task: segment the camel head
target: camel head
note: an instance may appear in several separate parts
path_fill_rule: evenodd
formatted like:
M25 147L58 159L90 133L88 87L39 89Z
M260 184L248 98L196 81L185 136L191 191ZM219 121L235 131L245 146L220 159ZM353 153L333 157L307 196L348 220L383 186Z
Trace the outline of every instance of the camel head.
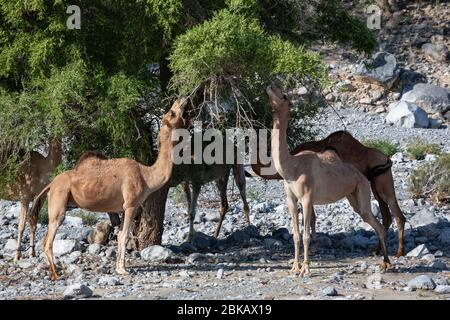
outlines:
M167 126L172 129L175 129L180 128L185 125L185 120L183 117L187 100L186 98L178 98L174 103L170 109L164 116L162 122L162 124Z
M290 110L291 104L286 94L283 93L281 88L279 86L272 84L272 85L267 86L266 91L269 97L269 100L274 111L281 111L286 110L286 111Z

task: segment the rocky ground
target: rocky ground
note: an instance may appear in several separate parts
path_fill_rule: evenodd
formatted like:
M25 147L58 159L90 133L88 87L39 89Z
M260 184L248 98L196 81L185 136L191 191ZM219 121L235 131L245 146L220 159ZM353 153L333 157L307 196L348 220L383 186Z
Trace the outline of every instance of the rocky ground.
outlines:
M346 200L330 205L316 207L318 240L317 253L311 259L311 277L303 278L290 272L293 250L290 217L287 211L282 183L278 181L265 181L259 178L247 178L247 194L250 205L252 226L246 226L236 186L229 185L230 212L226 216L219 239L211 238L218 220L219 196L213 184L205 186L200 196L195 226L197 233L192 244L185 242L188 229L187 209L180 191L172 188L167 205L163 245L127 253L127 263L132 274L118 277L114 271L117 242L113 239L107 245L89 244L88 238L93 228L79 216L80 210L71 210L58 232L54 247L61 278L55 282L50 281L47 260L40 245L46 230L46 224L38 224L38 257L30 259L26 257L16 264L13 260L19 208L17 203L0 201L0 299L106 299L385 299L450 299L450 205L439 205L423 200L413 200L407 189L407 181L413 169L435 158L431 154L421 161L409 159L405 151L408 142L419 137L426 141L439 144L444 152L450 152L450 132L448 120L448 97L407 99L409 111L392 123L386 120L389 113L419 81L448 90L450 71L448 60L424 45L428 43L438 46L434 50L441 54L449 44L447 39L449 6L443 2L438 8L429 1L419 5L415 2L402 10L386 14L387 27L378 32L381 48L394 56L396 61L391 74L383 78L388 84L373 83L356 75L361 62L355 55L333 47L319 47L336 83L326 94L330 106L314 120L320 138L336 130L346 129L359 139L385 139L399 144L400 151L393 156L393 171L399 203L407 219L405 240L407 257L395 258L397 236L395 222L388 234L388 245L392 266L386 273L379 273L380 257L373 255L372 250L377 244L377 236L351 208ZM107 215L99 214L100 224L108 222ZM380 218L379 207L373 202L373 211ZM426 117L426 128L419 127ZM425 110L424 117L415 107ZM28 230L24 238L28 242Z

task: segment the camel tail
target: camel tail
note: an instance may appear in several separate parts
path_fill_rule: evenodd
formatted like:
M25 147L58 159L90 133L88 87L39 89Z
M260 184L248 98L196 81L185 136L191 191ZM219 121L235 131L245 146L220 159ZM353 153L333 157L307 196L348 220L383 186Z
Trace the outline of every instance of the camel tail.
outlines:
M382 174L388 170L392 167L392 162L390 158L388 158L386 163L385 164L376 166L368 170L367 177L369 181L372 181L377 176Z
M39 214L40 209L42 208L45 201L46 196L50 189L51 185L50 183L49 185L44 188L41 192L35 199L30 210L30 213L32 217L37 217Z

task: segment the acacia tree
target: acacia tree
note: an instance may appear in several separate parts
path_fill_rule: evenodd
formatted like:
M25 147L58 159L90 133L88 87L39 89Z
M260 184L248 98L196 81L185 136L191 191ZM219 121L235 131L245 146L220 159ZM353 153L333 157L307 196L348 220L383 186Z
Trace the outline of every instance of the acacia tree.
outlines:
M326 77L318 55L310 53L306 49L312 41L321 40L348 44L360 51L368 52L374 48L375 39L362 23L340 7L340 0L282 0L274 3L268 0L150 0L133 2L124 0L93 0L88 2L60 0L0 0L0 150L8 149L8 156L0 160L0 191L5 184L13 181L21 162L31 150L39 148L53 136L64 140L65 156L64 167L70 168L83 151L97 148L110 157L132 157L146 164L152 164L156 156L154 122L170 104L168 97L189 94L197 97L202 108L212 101L231 100L232 107L224 116L222 125L269 124L271 119L262 88L276 76L289 84L301 81L320 87ZM164 187L146 201L137 229L140 248L160 241L163 230L164 209L168 188ZM81 7L81 29L70 30L66 27L67 7L74 4ZM312 106L294 116L294 129L305 128L309 117L318 110ZM238 111L245 112L247 122L239 122Z

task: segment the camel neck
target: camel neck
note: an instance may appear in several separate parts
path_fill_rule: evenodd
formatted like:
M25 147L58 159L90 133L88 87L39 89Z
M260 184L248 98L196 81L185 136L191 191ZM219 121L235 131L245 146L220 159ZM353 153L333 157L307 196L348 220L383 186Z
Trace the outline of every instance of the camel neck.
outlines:
M167 126L165 125L161 127L158 136L158 154L157 158L155 162L152 166L148 166L144 167L144 178L149 189L152 192L158 189L166 183L167 183L171 176L172 175L173 163L172 155L173 143L171 139L172 130Z
M286 133L288 125L289 115L289 111L276 111L274 114L273 125L272 138L271 142L272 158L274 162L276 170L278 171L280 175L284 178L287 170L286 164L289 163L289 159L292 157L288 149L287 138Z

